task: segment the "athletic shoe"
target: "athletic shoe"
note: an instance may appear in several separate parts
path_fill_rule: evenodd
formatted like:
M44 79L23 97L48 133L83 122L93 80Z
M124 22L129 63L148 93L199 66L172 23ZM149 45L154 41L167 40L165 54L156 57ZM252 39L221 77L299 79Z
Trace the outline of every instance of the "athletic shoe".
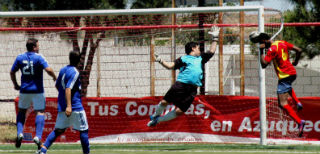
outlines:
M17 136L16 141L15 145L17 147L15 148L20 148L21 144L22 141L24 137L22 133L21 133Z
M152 114L150 117L151 122L153 119L154 121L154 119L159 117L159 115L153 116Z
M305 124L305 120L301 120L300 124L298 125L299 133L299 137L302 137L303 133L303 131Z
M297 104L297 110L299 111L303 109L303 105L299 102Z
M47 150L48 149L42 148L41 149L37 151L40 152L37 154L46 154Z
M147 125L148 127L152 127L156 125L158 122L159 115L155 116L150 116L150 120L152 121L149 121Z
M38 137L37 136L33 138L33 142L37 145L38 150L42 149L41 148L42 143Z

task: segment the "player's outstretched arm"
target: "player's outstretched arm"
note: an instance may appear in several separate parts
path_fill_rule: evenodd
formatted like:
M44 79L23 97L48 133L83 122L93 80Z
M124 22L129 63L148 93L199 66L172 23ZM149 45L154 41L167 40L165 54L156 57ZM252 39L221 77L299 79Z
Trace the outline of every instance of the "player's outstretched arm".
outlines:
M212 41L211 46L209 52L213 53L214 54L216 50L217 43L219 39L219 36L220 28L215 26L212 26L210 32L209 30L208 34L212 35Z
M14 86L15 91L16 90L20 90L20 87L17 82L15 73L17 73L12 71L10 73L11 80Z
M55 82L57 78L56 77L56 76L51 67L47 67L46 69L45 67L45 70L49 76L50 75L53 79Z
M174 69L174 64L175 66L174 62L167 62L162 59L158 54L154 54L154 58L156 62L158 62L164 67L168 69Z
M300 59L302 53L302 49L298 47L294 46L293 47L292 49L296 52L296 55L294 61L292 63L295 67L298 63Z

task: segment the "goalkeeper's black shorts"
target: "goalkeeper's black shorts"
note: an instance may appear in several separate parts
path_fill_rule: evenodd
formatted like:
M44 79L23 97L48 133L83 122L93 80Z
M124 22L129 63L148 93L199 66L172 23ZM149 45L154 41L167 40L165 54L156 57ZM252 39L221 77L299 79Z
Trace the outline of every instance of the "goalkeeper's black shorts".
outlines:
M163 99L165 100L169 103L173 103L176 107L180 108L183 112L186 112L192 103L197 93L197 86L189 84L181 83L183 82L176 81L171 87L166 94Z

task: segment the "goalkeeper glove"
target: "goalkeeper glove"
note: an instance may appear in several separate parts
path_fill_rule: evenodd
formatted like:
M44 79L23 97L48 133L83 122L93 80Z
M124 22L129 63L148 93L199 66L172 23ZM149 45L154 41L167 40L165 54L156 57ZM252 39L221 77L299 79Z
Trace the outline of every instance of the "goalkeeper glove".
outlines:
M163 61L161 57L157 54L154 54L155 60L157 62L162 63Z
M212 30L207 33L211 35L212 35L212 40L214 41L218 41L219 37L220 28L216 26L212 26L211 29Z

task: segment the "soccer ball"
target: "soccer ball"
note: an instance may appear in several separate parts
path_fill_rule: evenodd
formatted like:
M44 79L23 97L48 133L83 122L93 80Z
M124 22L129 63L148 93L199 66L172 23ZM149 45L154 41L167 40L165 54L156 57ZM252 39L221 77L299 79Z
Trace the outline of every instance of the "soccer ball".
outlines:
M256 31L252 32L249 36L250 41L253 43L258 43L259 41L259 37L260 33Z
M250 41L253 43L261 43L263 39L264 40L269 40L270 38L270 36L269 35L265 33L261 33L257 31L253 31L255 32L252 32L249 36Z

